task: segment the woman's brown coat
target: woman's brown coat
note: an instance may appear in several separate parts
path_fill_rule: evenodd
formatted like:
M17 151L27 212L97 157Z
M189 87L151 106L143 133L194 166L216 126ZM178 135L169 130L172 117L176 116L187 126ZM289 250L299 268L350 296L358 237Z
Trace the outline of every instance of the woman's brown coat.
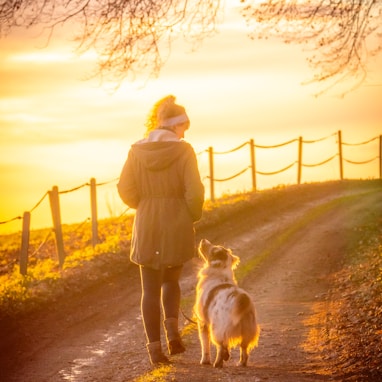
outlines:
M137 264L157 269L164 267L181 265L194 256L195 252L195 244L193 223L201 218L204 195L204 188L200 178L195 154L192 146L183 141L162 141L156 142L145 141L132 145L127 160L123 168L118 186L119 193L123 201L132 208L137 209L133 228L130 256L131 261Z

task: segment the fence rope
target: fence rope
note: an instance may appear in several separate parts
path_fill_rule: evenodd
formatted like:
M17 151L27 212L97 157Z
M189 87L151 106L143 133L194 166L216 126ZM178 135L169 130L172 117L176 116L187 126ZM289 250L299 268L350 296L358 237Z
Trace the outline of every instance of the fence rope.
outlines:
M48 192L46 192L42 197L36 204L29 212L33 212L42 202L44 199L48 194ZM24 218L21 216L16 216L16 217L9 219L5 221L1 221L0 224L6 224L16 220L20 220Z
M280 170L272 172L264 172L256 171L257 174L264 175L272 175L280 173L289 169L297 163L296 161L292 163L286 167Z
M350 143L342 142L343 145L350 146L357 146L367 144L377 139L379 139L379 137L375 137L371 139L370 140L358 143Z
M121 217L123 216L132 208L128 207L118 216Z
M214 181L221 182L230 180L238 176L239 176L244 173L250 168L251 168L250 166L242 170L236 174L230 177L222 179L218 179L214 178L212 180ZM211 179L208 175L207 177L210 179Z
M29 212L33 212L42 202L48 194L48 192L46 192L42 197L36 204Z
M244 143L237 147L227 151L221 152L215 152L214 150L213 154L226 154L231 153L238 150L242 148L250 142L244 142Z
M0 224L5 224L9 223L13 221L22 219L22 216L19 216L12 218L5 221L1 221Z
M253 140L247 141L231 150L214 152L212 146L196 155L200 155L205 152L210 154L210 176L203 177L203 182L206 178L211 180L211 200L214 200L214 182L223 182L231 180L243 174L251 168L252 176L253 189L256 190L256 174L263 175L275 175L288 170L298 164L297 179L299 185L301 181L301 167L313 167L320 166L329 162L338 156L340 160L340 179L343 180L343 161L355 165L361 165L369 163L380 158L379 168L380 179L382 176L382 135L373 138L359 143L350 143L342 142L341 131L315 140L305 140L301 137L278 144L274 145L255 145ZM279 170L267 172L263 171L257 171L256 166L254 148L265 149L277 148L294 143L298 141L298 160ZM234 175L224 178L217 179L213 177L213 154L223 155L232 153L250 144L251 164ZM334 136L338 136L337 143L339 143L338 153L325 160L318 163L306 164L302 163L302 144L309 144L323 141ZM88 186L92 188L91 196L92 218L87 217L83 222L77 225L74 231L80 231L81 228L90 221L92 221L92 228L91 226L93 248L99 241L97 223L97 217L96 194L93 189L94 186L103 186L117 182L120 178L115 178L111 180L97 183L94 177L90 181L68 190L58 191L58 194L67 194ZM25 256L28 259L29 245L30 219L30 213L36 209L52 191L47 191L33 207L30 211L26 211L23 216L18 216L4 221L0 221L0 225L12 222L16 220L23 220L22 245L20 258L20 272L24 275ZM379 148L379 155L367 160L359 161L353 161L342 157L342 146L356 146L368 144L376 140L380 139ZM64 263L65 255L61 220L60 216L56 219L53 215L53 224L55 228L49 231L45 238L34 251L31 256L34 257L46 245L52 234L56 233L56 248L60 265ZM126 215L131 208L127 207L119 217ZM52 216L56 210L51 199L51 204ZM57 186L53 186L53 192L57 192ZM24 230L29 230L25 236Z
M89 183L85 183L77 187L72 188L72 189L61 191L59 191L59 194L64 194L73 192L78 190L84 187L89 185Z
M255 144L254 147L263 149L276 148L284 146L301 140L305 144L320 142L334 136L337 136L337 132L332 134L315 140L294 139L275 145L261 145ZM257 174L264 175L272 175L280 173L287 170L298 162L293 162L293 163L277 171L267 172L256 171ZM364 145L381 138L377 136L366 141L355 143L351 143L341 142L342 145L351 146L355 146ZM223 179L213 179L211 180L221 182L230 180L242 174L252 167L250 166L235 174ZM231 153L240 149L251 142L247 141L242 144L230 150L218 152L213 152L213 154L219 154L219 155ZM343 158L343 161L352 164L367 164L381 157L377 156L371 159L363 161L353 161ZM59 191L59 194L63 194L73 192L90 185L90 183L88 182L68 190ZM335 155L319 163L311 164L300 164L304 167L313 167L322 165L334 159L338 154ZM43 201L48 194L49 196L49 191L47 191L29 212L33 212ZM16 220L22 220L23 216L17 216L4 221L0 221L0 225L9 223ZM116 182L120 178L116 178L109 181L98 183L96 183L96 186L102 186ZM210 152L208 149L195 154L200 155L206 152ZM210 175L203 178L206 179L210 179ZM123 214L124 214L128 211L126 210Z
M83 226L88 222L92 220L91 219L90 217L87 217L84 221L79 224L78 225L74 230L75 231L79 230Z
M313 164L302 164L303 167L314 167L322 165L327 163L339 155L337 154L336 154L331 157L319 163Z
M59 191L59 194L64 194L73 192L78 190L86 186L90 186L90 182L88 182L81 185L68 190ZM43 201L47 196L50 192L48 190L41 198L33 207L33 208L29 210L29 212L33 212ZM0 221L0 225L9 223L16 220L21 220L24 218L21 216L17 216L15 217L4 221ZM116 181L120 178L116 178L112 180L100 183L97 183L96 186L102 186Z
M268 149L269 148L276 148L284 146L292 143L298 141L298 139L294 139L283 143L271 146L259 145L255 144L255 147L258 148Z
M46 243L47 243L48 239L53 232L53 230L49 230L48 234L47 235L43 241L36 250L32 253L31 257L35 256L42 248Z
M377 156L369 160L363 161L357 161L359 162L349 160L344 158L342 159L345 161L352 164L366 164L371 162L375 160L375 159L379 159L379 156Z
M113 183L119 180L119 178L116 178L109 181L107 181L100 183L96 183L96 186L101 186Z
M325 140L330 138L334 136L337 136L337 133L333 133L333 134L327 136L319 139L313 140L302 140L302 143L306 144L317 143Z

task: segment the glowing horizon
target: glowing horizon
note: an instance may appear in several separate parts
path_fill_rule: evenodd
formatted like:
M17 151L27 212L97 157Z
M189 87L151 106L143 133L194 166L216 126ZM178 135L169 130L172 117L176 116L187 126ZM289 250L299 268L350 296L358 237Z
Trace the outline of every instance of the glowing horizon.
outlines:
M79 58L71 52L69 42L60 40L44 49L36 49L36 40L30 39L27 32L5 40L0 40L0 73L2 85L0 92L0 172L1 188L0 221L8 220L32 208L44 193L56 184L61 190L70 189L86 182L93 176L100 183L118 177L130 145L142 137L144 120L153 103L166 94L175 94L179 102L186 107L191 119L191 127L186 136L197 152L205 150L212 145L216 151L229 150L251 139L262 145L271 145L302 137L307 140L315 140L342 131L345 142L361 142L382 134L382 109L379 104L382 97L382 73L381 56L370 62L369 79L359 88L341 99L330 94L314 97L317 85L304 86L300 84L313 76L300 46L283 45L275 41L251 42L246 36L245 29L227 19L227 23L216 36L205 41L198 51L190 53L190 47L179 41L174 43L171 56L158 78L148 82L124 83L114 93L110 93L95 80L87 80L93 68L95 56L90 53ZM88 214L88 193L84 191L84 199L72 203L63 202L63 223L83 220ZM116 214L123 208L113 185L99 197L100 218L114 210ZM287 158L297 155L296 149L291 147L291 153L274 155L258 153L258 160L266 163L265 171L282 168ZM312 179L321 180L338 175L337 163L329 163L321 175L314 169L304 169L303 182ZM364 172L366 177L378 176L376 163L363 166L348 166L348 178ZM292 170L276 180L258 180L261 189L263 183L272 185L296 183L296 170ZM238 177L238 182L216 187L233 192L250 186L250 173ZM228 176L242 169L249 159L248 151L238 155L238 164L224 163ZM32 215L32 226L50 226L50 212L41 210ZM356 160L367 159L377 151L376 146L361 148ZM335 148L334 137L326 149L322 148L322 160L330 156ZM306 148L307 162L316 162L307 155L317 149ZM9 225L0 225L0 233L7 232ZM21 224L17 221L11 230L19 230ZM200 159L200 166L205 168L205 159ZM83 214L78 211L81 205L85 205ZM220 172L217 177L224 177Z

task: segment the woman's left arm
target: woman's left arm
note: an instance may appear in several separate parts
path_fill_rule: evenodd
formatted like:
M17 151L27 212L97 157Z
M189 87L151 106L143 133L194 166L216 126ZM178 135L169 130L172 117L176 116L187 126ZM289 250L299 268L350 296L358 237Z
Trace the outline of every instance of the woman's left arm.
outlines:
M189 155L187 157L185 168L184 176L185 198L187 205L191 215L194 222L199 221L202 215L202 211L204 200L204 186L201 180L196 157L194 150L190 147Z
M139 196L137 186L136 179L133 167L133 156L130 150L127 159L122 170L119 181L117 185L118 192L123 202L130 207L136 209L139 203Z

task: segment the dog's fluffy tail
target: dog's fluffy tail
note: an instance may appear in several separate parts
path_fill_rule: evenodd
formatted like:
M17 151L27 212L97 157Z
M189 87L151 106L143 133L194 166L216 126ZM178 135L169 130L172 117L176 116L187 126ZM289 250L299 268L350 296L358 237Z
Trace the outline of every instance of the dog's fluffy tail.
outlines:
M235 346L239 344L239 343L243 344L244 337L248 347L248 351L258 346L258 342L260 333L260 326L257 324L255 308L254 309L253 303L249 295L245 293L240 293L237 297L232 316L234 327L240 323L240 330L241 332L239 338L234 339L236 340L231 343Z
M250 310L252 310L252 302L249 296L245 293L240 293L237 297L235 301L235 303L232 314L233 322L234 325L237 325L240 321L244 314L248 312Z

